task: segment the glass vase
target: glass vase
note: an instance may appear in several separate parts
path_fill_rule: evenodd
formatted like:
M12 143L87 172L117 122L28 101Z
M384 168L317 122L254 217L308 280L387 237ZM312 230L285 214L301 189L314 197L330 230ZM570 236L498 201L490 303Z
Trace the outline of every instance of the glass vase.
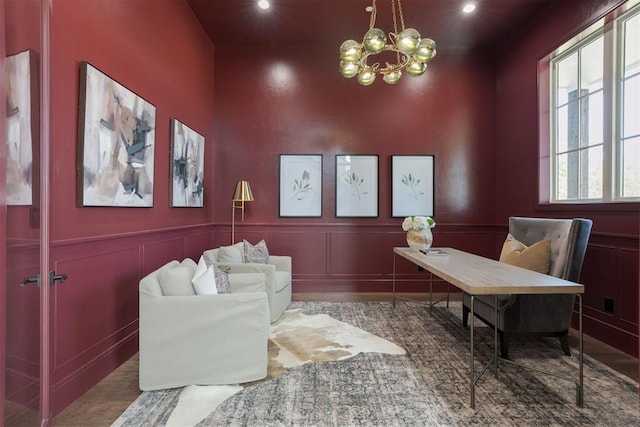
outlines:
M425 228L421 230L411 230L407 231L407 242L412 251L418 252L419 250L428 251L432 244L433 240L433 236L430 228Z

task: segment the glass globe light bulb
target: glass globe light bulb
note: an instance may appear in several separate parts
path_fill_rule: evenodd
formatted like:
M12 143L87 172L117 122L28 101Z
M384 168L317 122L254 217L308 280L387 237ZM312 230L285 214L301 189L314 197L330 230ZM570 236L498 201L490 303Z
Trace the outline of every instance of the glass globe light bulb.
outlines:
M340 72L343 77L347 78L351 78L357 75L360 69L360 67L356 63L348 61L341 61L340 64Z
M381 52L384 48L386 43L386 37L385 33L381 30L377 28L373 28L366 33L364 37L363 43L363 47L372 54L376 54Z
M407 65L406 70L409 75L416 77L421 75L425 72L427 68L427 64L423 62L414 59Z
M361 69L357 76L358 81L361 85L366 86L371 85L375 80L376 75L375 74L371 68L367 67L362 69Z
M396 39L396 46L397 50L407 55L413 55L416 51L420 42L420 34L415 29L411 28L407 28L398 35Z
M400 70L396 70L386 74L383 76L383 80L388 84L396 84L400 79L402 74Z
M360 59L361 53L361 45L357 41L353 40L345 40L340 47L340 58L343 60L354 62Z
M423 38L420 42L414 56L418 60L423 62L427 62L433 58L436 54L436 44L432 39L428 38Z

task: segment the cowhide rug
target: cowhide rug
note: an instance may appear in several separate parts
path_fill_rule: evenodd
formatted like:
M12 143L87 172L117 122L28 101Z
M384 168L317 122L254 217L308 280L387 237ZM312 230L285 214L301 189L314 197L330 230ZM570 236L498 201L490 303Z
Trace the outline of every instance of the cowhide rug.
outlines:
M366 352L402 355L406 353L404 349L395 344L325 314L305 315L300 308L286 311L278 321L271 325L268 347L269 360L267 377L260 381L239 385L211 386L199 386L195 385L184 387L179 393L175 407L166 409L172 413L167 419L166 426L193 426L205 418L223 402L246 387L278 377L288 369L317 361L335 361L347 359ZM167 398L167 394L173 391L160 391L143 393L112 425L117 426L144 424L144 420L140 420L140 407L152 405ZM138 413L138 415L128 414L130 412Z

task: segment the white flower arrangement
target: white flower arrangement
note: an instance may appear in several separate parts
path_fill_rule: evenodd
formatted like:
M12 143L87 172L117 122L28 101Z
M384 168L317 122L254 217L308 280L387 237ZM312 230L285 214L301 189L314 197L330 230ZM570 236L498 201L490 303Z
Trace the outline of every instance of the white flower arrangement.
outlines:
M405 218L402 224L402 229L405 231L414 230L418 230L416 231L422 230L426 228L431 228L435 227L436 223L431 217L427 216L410 216Z

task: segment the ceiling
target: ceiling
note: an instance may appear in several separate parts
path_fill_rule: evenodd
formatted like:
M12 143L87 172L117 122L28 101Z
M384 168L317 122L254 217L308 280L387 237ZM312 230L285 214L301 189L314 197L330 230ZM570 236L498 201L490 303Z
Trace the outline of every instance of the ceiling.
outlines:
M186 0L216 46L262 46L266 45L338 46L346 39L361 40L369 25L370 15L364 8L371 4L373 0L271 0L271 8L265 12L256 7L257 0ZM554 0L474 0L478 6L475 13L466 15L460 11L466 0L402 0L402 7L404 14L405 27L413 27L424 37L435 39L439 50L462 51L478 48L488 48L524 26L542 12L551 8ZM377 0L377 15L376 26L388 33L393 30L391 15L391 0ZM564 0L569 1L588 1L584 0Z

